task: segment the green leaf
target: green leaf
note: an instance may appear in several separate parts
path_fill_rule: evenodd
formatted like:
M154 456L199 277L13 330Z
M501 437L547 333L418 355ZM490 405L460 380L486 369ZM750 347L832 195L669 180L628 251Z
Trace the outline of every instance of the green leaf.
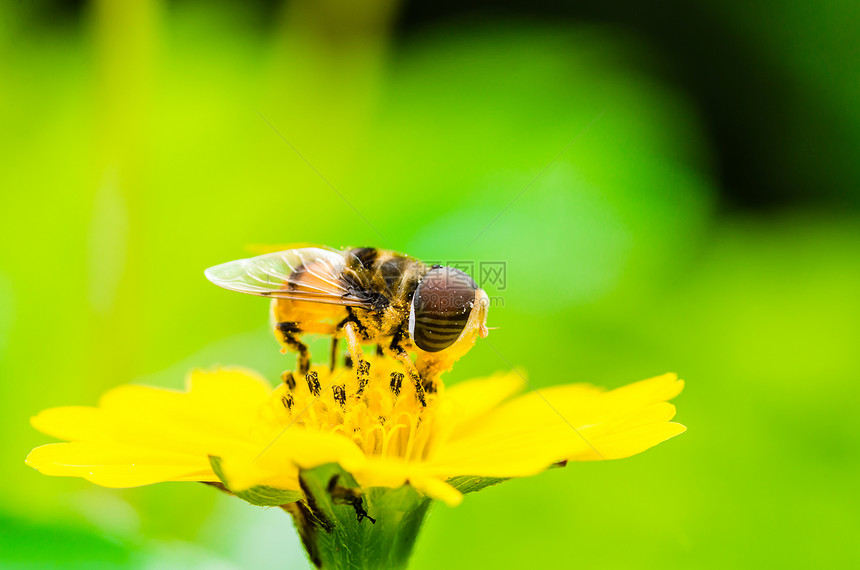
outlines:
M221 467L221 458L210 455L209 460L214 472L229 491L236 496L256 506L279 506L295 502L302 499L303 495L300 491L280 489L268 486L255 486L247 490L236 492L230 489L229 483L225 477Z
M479 491L489 486L495 485L507 480L509 478L501 478L470 476L459 476L448 480L447 483L451 485L464 494Z

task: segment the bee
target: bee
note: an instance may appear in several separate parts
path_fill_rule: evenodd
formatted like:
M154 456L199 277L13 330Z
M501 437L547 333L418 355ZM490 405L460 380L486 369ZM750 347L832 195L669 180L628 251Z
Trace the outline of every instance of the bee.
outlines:
M229 262L206 269L205 275L212 283L229 290L271 298L270 313L274 333L284 352L296 351L298 373L308 375L310 368L310 351L300 338L306 332L332 336L331 367L335 368L338 340L345 339L352 365L357 371L360 390L369 381L369 369L361 345L376 344L378 353L392 356L401 363L409 374L423 403L425 391L436 391L435 379L473 346L477 337L485 338L488 333L486 323L489 298L468 274L456 268L439 265L430 266L417 259L398 252L367 247L341 250L324 247L301 247Z

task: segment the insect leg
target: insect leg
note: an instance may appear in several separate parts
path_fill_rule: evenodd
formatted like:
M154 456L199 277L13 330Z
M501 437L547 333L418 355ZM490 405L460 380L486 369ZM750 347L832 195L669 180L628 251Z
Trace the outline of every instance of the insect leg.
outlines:
M425 387L421 376L412 360L409 356L408 352L400 346L395 336L389 349L391 353L397 360L403 364L410 376L415 387L417 397L422 406L426 406Z
M282 345L295 351L298 352L297 363L299 373L305 375L308 371L310 367L310 355L307 346L299 340L298 334L302 332L297 322L278 322L275 327L275 333Z
M369 372L370 366L364 357L353 322L348 322L343 326L350 357L357 371L358 388L356 394L361 395L369 381Z

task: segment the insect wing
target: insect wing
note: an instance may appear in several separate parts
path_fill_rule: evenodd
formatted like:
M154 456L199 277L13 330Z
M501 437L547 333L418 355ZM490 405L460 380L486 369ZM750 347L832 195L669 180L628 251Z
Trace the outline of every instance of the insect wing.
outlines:
M302 248L264 254L253 258L232 261L205 270L205 276L213 283L226 289L254 295L369 308L370 304L350 287L344 277L346 261L342 252L319 248Z

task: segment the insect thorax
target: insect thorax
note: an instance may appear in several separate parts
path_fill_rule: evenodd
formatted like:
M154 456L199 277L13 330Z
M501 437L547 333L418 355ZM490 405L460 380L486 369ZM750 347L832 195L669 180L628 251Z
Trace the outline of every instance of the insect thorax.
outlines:
M359 285L368 297L373 299L375 309L353 309L353 315L363 329L362 333L367 341L382 336L390 336L404 331L408 318L411 301L418 284L427 271L427 266L419 260L391 251L372 248L359 248L350 251L354 256L353 266L362 281Z

